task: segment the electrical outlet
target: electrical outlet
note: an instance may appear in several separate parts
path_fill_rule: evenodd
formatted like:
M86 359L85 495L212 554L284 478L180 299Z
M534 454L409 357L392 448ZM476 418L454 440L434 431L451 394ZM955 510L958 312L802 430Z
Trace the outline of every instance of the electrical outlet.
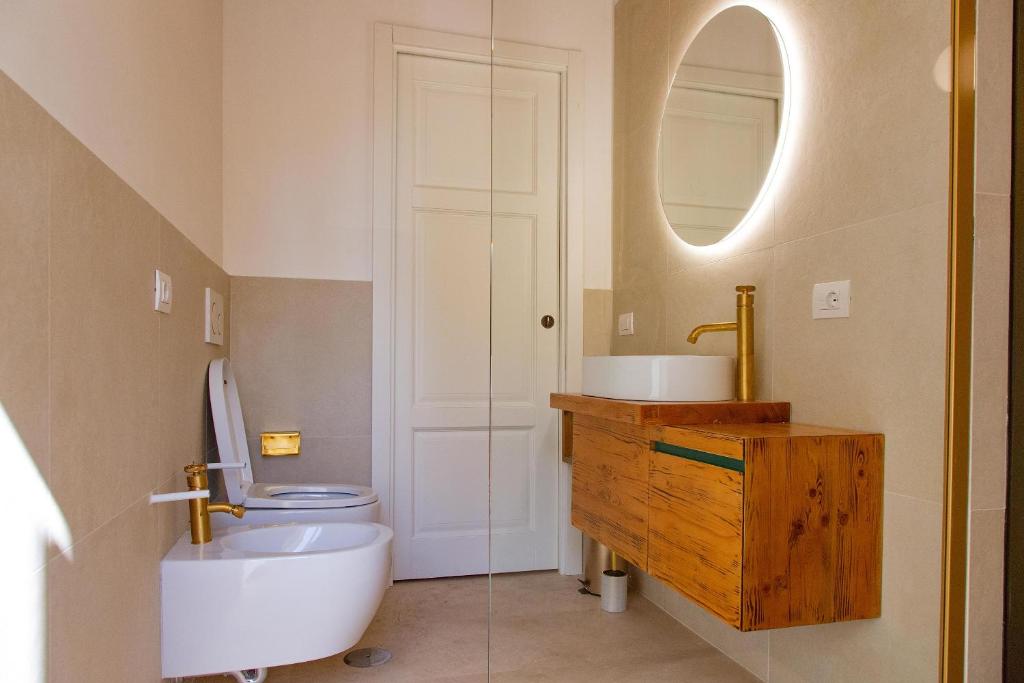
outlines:
M848 318L850 314L850 294L851 284L849 280L814 284L812 295L812 319L833 318Z

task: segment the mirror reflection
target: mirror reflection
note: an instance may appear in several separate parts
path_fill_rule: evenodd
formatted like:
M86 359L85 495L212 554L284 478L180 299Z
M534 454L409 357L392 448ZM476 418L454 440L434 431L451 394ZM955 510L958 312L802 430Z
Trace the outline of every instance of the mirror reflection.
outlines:
M659 151L659 188L665 215L676 234L690 245L701 246L715 244L732 232L747 216L766 183L780 136L785 87L783 61L777 35L770 21L757 10L745 6L726 9L706 24L686 51L679 66L664 108Z

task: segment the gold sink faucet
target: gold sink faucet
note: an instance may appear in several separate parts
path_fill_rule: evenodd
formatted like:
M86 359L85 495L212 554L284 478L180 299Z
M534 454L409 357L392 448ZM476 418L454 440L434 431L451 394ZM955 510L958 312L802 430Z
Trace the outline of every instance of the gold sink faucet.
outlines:
M754 375L754 335L753 326L754 322L753 299L754 285L741 285L736 287L737 295L737 321L699 325L692 330L687 338L688 343L695 344L702 334L710 332L736 332L737 351L736 397L741 401L754 401L755 380Z
M193 544L204 544L212 541L212 530L210 519L210 512L222 512L231 514L238 518L242 518L246 510L243 506L220 503L209 503L208 495L204 497L189 499L191 535ZM193 463L184 467L189 491L208 491L208 468L206 464L197 464Z

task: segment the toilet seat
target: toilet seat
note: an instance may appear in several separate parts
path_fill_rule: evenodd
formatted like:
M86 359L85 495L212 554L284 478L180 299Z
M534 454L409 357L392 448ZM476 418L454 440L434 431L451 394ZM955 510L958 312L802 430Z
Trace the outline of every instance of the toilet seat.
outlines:
M254 483L249 487L246 499L246 508L343 508L367 505L378 500L378 496L368 487L352 485L300 484L264 484Z
M266 484L254 482L237 387L228 358L212 360L209 367L209 384L210 402L221 463L242 463L241 469L226 469L222 471L225 489L230 503L250 508L290 510L299 509L335 509L350 508L376 504L378 495L368 487L344 484Z

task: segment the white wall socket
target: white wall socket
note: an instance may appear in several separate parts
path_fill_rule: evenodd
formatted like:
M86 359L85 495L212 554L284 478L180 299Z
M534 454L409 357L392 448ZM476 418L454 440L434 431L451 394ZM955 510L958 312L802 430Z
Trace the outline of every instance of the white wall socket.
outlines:
M213 344L223 346L224 312L224 307L223 296L219 293L208 287L205 290L205 324L204 341Z
M172 280L170 276L156 269L154 284L154 310L167 314L171 314L173 295Z
M617 327L618 335L623 336L634 335L634 312L619 314L618 321L618 325Z
M814 284L812 295L812 319L833 318L848 318L850 314L850 294L851 284L850 280Z

